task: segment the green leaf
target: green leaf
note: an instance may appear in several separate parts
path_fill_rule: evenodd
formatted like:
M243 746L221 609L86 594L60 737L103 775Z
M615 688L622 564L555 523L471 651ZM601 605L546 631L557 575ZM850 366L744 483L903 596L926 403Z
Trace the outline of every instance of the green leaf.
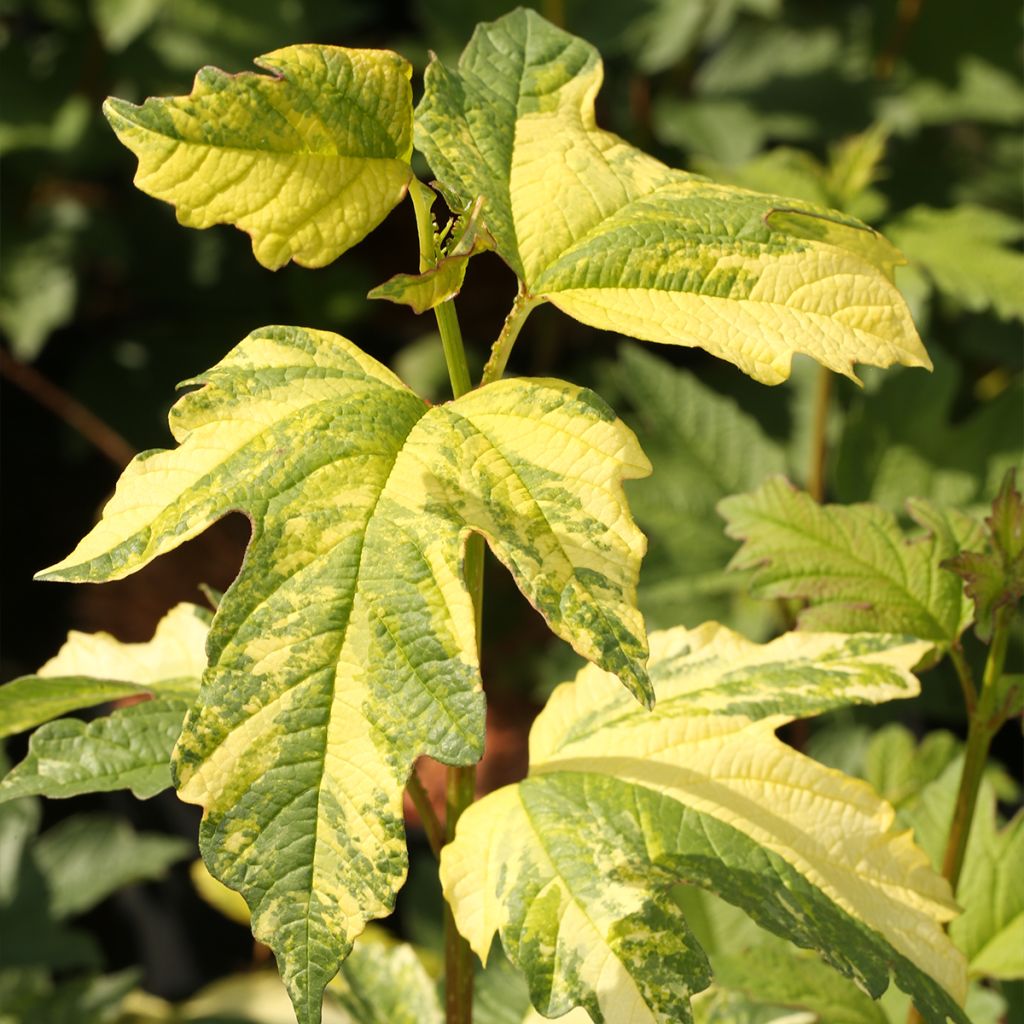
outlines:
M666 166L595 125L593 104L604 72L595 48L551 25L534 12L521 9L477 29L453 74L435 59L426 70L424 97L416 113L416 140L443 186L465 204L483 195L485 220L498 252L536 298L545 298L573 317L591 325L656 342L703 347L766 384L787 378L793 353L805 352L835 371L853 376L853 363L930 365L901 298L887 275L902 256L883 239L855 219L805 203L721 186Z
M91 0L90 7L92 16L107 51L117 53L123 50L151 25L167 4L167 0Z
M195 693L206 664L205 645L211 615L199 606L182 603L173 608L158 624L153 639L140 643L123 643L106 633L88 634L72 630L59 653L40 668L36 675L22 677L0 687L0 737L15 734L67 713L121 698L154 694L177 695Z
M210 66L199 71L190 96L148 100L140 107L111 97L103 109L120 140L140 158L135 184L148 194L174 204L181 224L198 228L228 222L251 234L256 260L273 270L290 261L314 268L328 264L374 229L403 197L411 177L411 65L390 51L302 45L275 50L254 62L273 75L249 73L230 75Z
M797 616L801 628L815 630L901 632L945 646L955 641L972 620L973 610L957 577L938 566L940 562L979 539L981 527L975 520L955 512L943 513L925 502L909 503L910 514L930 535L905 538L891 513L873 505L818 505L810 496L794 489L785 479L776 476L751 493L727 498L718 507L727 522L728 535L744 542L730 568L755 570L753 593L764 598L798 598L809 603Z
M445 248L436 266L419 274L398 274L368 292L368 299L382 299L410 306L419 315L460 293L470 257L494 247L482 222L481 213L483 202L479 199L455 228L453 239Z
M187 856L193 845L184 839L155 833L136 833L127 821L105 815L91 814L66 818L43 834L35 845L33 856L46 881L53 915L62 918L84 913L123 886L162 877L171 865Z
M744 413L732 399L720 395L687 370L677 368L639 346L622 345L611 383L636 410L630 418L643 448L656 468L651 477L629 485L630 506L652 544L641 581L640 600L645 613L662 624L696 624L708 615L710 601L717 601L722 615L729 610L729 594L745 587L743 577L723 572L736 547L723 533L714 509L722 497L757 486L765 477L785 470L785 456L754 419Z
M253 520L253 535L241 574L218 606L208 645L210 663L199 699L187 720L174 757L181 798L205 806L200 843L212 874L244 894L252 909L254 934L273 948L302 1022L316 1019L322 990L366 920L386 914L407 870L400 800L411 761L424 752L448 764L473 764L483 750L483 711L472 604L462 574L463 545L470 530L480 532L557 634L649 701L643 622L633 603L643 540L629 516L620 482L650 469L632 434L595 394L560 381L502 380L430 409L386 368L337 335L278 326L254 332L201 378L170 414L179 449L142 453L127 469L99 524L67 559L43 573L44 578L83 581L123 577L237 508Z
M930 276L939 290L960 302L969 310L982 311L991 308L1002 318L1024 320L1024 291L1019 284L1024 277L1024 255L1011 245L1024 234L1024 227L1019 220L992 209L970 204L964 204L945 210L917 205L889 223L888 229L896 243L905 250L911 261L920 264Z
M582 1004L595 1021L689 1021L689 997L710 981L706 958L665 889L681 881L707 888L745 910L758 924L818 953L876 998L888 985L891 971L929 1022L967 1021L959 1006L967 988L964 964L941 927L956 911L948 888L905 833L892 833L893 810L862 783L810 760L778 741L774 730L794 718L853 703L874 703L917 694L919 685L909 671L929 645L883 635L789 634L761 647L712 622L693 631L678 629L652 635L651 671L659 701L653 714L631 707L614 681L591 666L554 694L531 731L529 777L476 802L460 819L455 840L442 851L441 879L461 932L483 959L497 930L508 955L528 975L534 1007L551 1016Z

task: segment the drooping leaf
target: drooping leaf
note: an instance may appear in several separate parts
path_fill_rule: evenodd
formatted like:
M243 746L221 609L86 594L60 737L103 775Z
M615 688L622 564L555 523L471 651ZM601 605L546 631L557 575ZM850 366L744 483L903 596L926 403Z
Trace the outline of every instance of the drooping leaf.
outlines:
M1024 255L1010 246L1024 234L1024 227L1019 220L995 210L970 204L963 204L945 211L920 205L907 211L887 226L891 235L912 261L922 266L940 290L962 303L968 310L977 311L992 308L1002 318L1024 320L1024 290L1020 287L1024 274Z
M93 792L128 788L143 800L171 786L170 756L186 711L198 693L200 677L206 666L205 646L211 614L197 605L180 603L159 622L152 640L140 643L121 643L107 633L86 634L73 630L58 654L44 665L36 676L23 677L0 688L3 733L14 733L44 722L30 737L28 755L0 781L0 802L28 795L67 797ZM48 721L57 716L122 697L146 698L88 722L72 718Z
M872 505L819 505L808 495L795 489L784 479L776 476L752 493L730 497L718 504L730 536L744 542L731 563L731 568L756 570L752 585L757 596L797 598L809 601L797 618L802 628L814 630L901 632L945 646L956 640L973 619L973 610L956 575L939 567L941 561L978 541L982 527L970 517L951 511L944 513L925 502L909 503L910 515L931 534L909 538L903 534L891 513Z
M256 936L273 948L303 1023L317 1018L321 992L366 920L387 913L406 869L400 798L412 760L423 752L454 765L476 762L484 744L473 608L461 573L462 548L469 530L481 532L552 627L580 653L616 673L639 698L650 699L643 622L633 604L643 539L627 512L620 481L650 468L631 433L592 392L557 381L517 379L498 382L431 409L381 365L335 334L280 327L258 330L195 382L204 386L181 399L170 414L179 449L143 453L126 471L100 522L67 559L42 574L45 578L83 581L121 577L186 540L232 509L246 511L254 525L244 569L219 606L208 643L210 662L198 703L188 717L174 756L181 798L205 806L200 843L212 873L247 896Z
M534 1007L553 1015L582 1004L596 1021L689 1021L689 997L710 981L706 958L666 890L680 880L709 889L745 910L758 924L818 953L876 997L888 986L890 970L929 1021L966 1020L959 1006L966 989L965 966L940 926L955 913L949 889L905 833L892 834L893 810L863 784L802 756L776 739L775 729L794 718L852 703L872 703L916 694L919 686L909 671L929 645L881 635L788 634L762 648L713 623L692 631L680 629L652 635L651 671L659 701L653 714L631 709L610 679L591 666L555 692L531 733L531 768L526 780L487 796L462 815L454 842L442 851L441 880L461 931L484 958L496 930L510 958L528 974Z
M418 315L459 294L461 290L469 260L473 255L492 248L492 243L483 225L481 214L483 204L482 199L476 202L454 228L454 237L444 246L437 265L418 274L398 274L369 292L368 298L389 300L396 303L409 305ZM412 188L420 187L428 191L414 182Z
M485 220L498 252L536 298L545 298L584 323L656 342L701 346L767 384L786 379L793 353L805 352L833 370L852 376L853 363L931 365L889 275L902 256L883 239L855 219L802 202L730 188L670 168L595 126L593 103L602 79L601 61L594 47L552 26L533 11L521 9L477 29L453 74L435 59L426 70L425 95L416 112L416 140L442 184L464 204L483 195Z
M161 877L172 864L188 855L193 845L182 838L156 833L137 833L127 821L106 815L90 814L63 819L40 837L33 851L35 861L46 880L52 914L59 919L85 912L125 885Z
M67 713L124 697L194 693L206 664L205 645L211 615L199 606L183 603L174 607L158 624L152 640L140 643L123 643L106 633L88 634L72 630L58 654L45 663L34 676L22 677L0 687L0 737L15 734Z
M308 268L328 264L374 229L403 196L411 176L411 65L391 51L300 45L273 51L254 62L273 74L241 73L233 76L208 66L198 73L190 96L151 99L139 107L111 97L103 109L120 140L140 158L135 184L146 193L174 204L180 223L201 229L219 223L233 224L251 235L255 257L272 270L292 260Z
M658 356L636 345L623 345L611 382L635 410L627 419L634 425L642 446L656 468L652 476L629 486L631 509L652 543L641 581L640 603L652 625L696 625L708 616L709 608L717 608L722 615L729 611L731 594L746 587L742 575L723 572L737 545L725 536L714 510L721 498L758 486L766 477L786 470L783 452L734 401L714 391L687 370L674 368Z

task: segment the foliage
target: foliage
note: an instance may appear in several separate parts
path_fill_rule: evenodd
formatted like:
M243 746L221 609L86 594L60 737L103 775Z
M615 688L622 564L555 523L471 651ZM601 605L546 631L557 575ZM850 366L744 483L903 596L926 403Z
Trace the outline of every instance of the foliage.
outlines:
M12 656L14 682L0 689L0 725L23 760L0 782L4 932L36 922L0 986L20 1020L291 1018L284 989L267 973L230 977L177 1005L141 994L135 973L103 974L99 949L68 918L183 854L181 842L134 833L111 814L118 788L147 799L171 786L204 808L202 847L213 872L245 893L256 933L274 948L299 1019L358 1020L468 1020L469 953L447 929L444 1006L435 993L440 951L355 939L367 919L388 913L405 878L404 783L434 846L445 842L411 764L424 751L448 764L448 838L472 793L472 762L499 749L501 716L589 661L575 685L558 689L534 728L529 776L466 810L441 869L456 919L483 957L497 928L513 965L496 950L476 980L476 1021L517 1024L577 1005L567 1020L615 1019L630 1000L641 1019L764 1020L802 1010L827 1021L903 1021L908 1003L888 984L890 969L928 1019L994 1020L1024 1006L1012 861L1020 859L1019 791L987 758L1005 720L1018 714L1019 498L1005 469L1020 463L1019 125L1024 109L1008 11L963 21L944 5L894 15L864 0L827 13L805 3L545 5L591 43L502 3L407 5L384 16L357 3L11 3L3 8L4 77L25 93L3 113L5 236L0 285L3 372L117 459L123 450L45 378L54 374L144 448L160 443L167 384L191 376L170 417L178 448L138 456L93 531L52 576L96 581L142 571L112 588L142 619L108 626L116 636L150 636L159 614L205 579L224 589L237 568L201 531L230 510L243 510L254 531L242 570L210 614L179 604L143 645L73 632L63 653L32 675L65 628L35 597L12 601L13 635L50 631ZM71 540L46 521L85 522L108 483L81 447L29 426L61 470L39 474L4 514L29 517L42 547L13 551L12 579ZM231 222L250 234L257 266L234 231L175 232L165 206L136 202L124 188L128 164L96 119L104 92L107 118L139 159L138 184L194 227ZM34 839L36 797L92 794L101 814L66 818ZM839 822L861 823L881 878L911 865L915 890L877 886ZM491 335L519 285L477 388L484 352L463 354L454 298L470 340ZM940 713L967 738L871 728L895 715L926 729ZM624 344L614 364L593 327L663 344L659 352ZM361 302L369 294L435 314L442 343L394 306ZM853 377L854 362L937 369L863 370L863 392L794 354ZM786 740L867 779L881 796L779 741ZM708 618L764 639L794 623L800 628L758 648ZM406 190L416 218L420 265L411 271ZM174 559L202 550L199 568L178 585ZM235 967L206 942L207 979ZM578 654L553 647L527 601ZM415 879L426 850L416 827L408 832ZM483 539L510 574L489 567L482 601ZM205 62L189 96L136 101L176 90ZM105 625L93 590L75 614ZM738 377L730 364L781 389L771 394ZM666 987L651 959L681 965ZM741 906L673 881L682 875ZM908 710L868 707L899 695ZM332 331L258 324L318 323Z

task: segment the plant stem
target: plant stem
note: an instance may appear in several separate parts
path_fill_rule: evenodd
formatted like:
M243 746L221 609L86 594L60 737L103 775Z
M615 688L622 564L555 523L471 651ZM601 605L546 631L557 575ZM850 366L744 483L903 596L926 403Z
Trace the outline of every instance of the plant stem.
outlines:
M984 773L991 741L1002 723L998 708L994 707L1005 662L1010 629L1010 609L1002 608L996 615L992 639L983 675L981 692L976 707L970 717L964 764L942 866L942 873L949 881L955 896L963 864L981 781Z
M808 492L819 504L825 499L825 469L827 450L827 427L832 385L832 371L820 366L815 398L811 457L808 473Z
M977 692L972 673L959 642L955 642L950 649L950 658L954 666L963 694L968 717L974 714L977 702Z
M468 944L458 931L450 906L446 903L444 918L446 1024L471 1024L474 980L472 953ZM434 308L454 397L458 398L472 388L460 327L453 300L447 300ZM459 816L472 804L475 793L475 766L448 766L446 782L445 843L453 840ZM439 257L430 209L434 197L431 191L415 178L409 188L416 216L420 255L420 272L436 266ZM474 532L466 540L463 568L475 615L477 653L479 656L483 587L483 538ZM414 802L417 796L409 789Z
M406 788L420 816L425 835L435 858L439 858L441 849L445 841L444 831L438 818L435 813L428 794L421 780L415 767L414 767L406 783Z
M124 468L136 454L134 450L123 437L80 402L29 365L16 360L0 348L0 375L5 377L80 434L120 469Z
M501 378L513 346L530 312L544 301L529 295L521 283L519 291L507 316L498 337L492 347L491 355L483 371L481 385L488 384Z

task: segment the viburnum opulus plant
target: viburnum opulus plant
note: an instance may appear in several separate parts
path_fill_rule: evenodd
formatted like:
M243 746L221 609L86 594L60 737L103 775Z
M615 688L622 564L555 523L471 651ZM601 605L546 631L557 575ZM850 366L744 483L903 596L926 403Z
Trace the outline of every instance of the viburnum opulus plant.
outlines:
M143 453L128 466L97 527L42 579L92 583L124 577L238 509L253 529L243 567L212 616L182 605L138 653L78 637L45 671L4 691L10 733L127 693L153 697L95 720L42 723L23 762L0 784L0 798L126 787L145 798L173 783L181 799L204 808L199 844L210 873L246 897L255 936L272 948L301 1024L319 1020L324 991L368 921L388 915L407 870L401 794L408 785L436 848L448 910L446 1020L469 1022L474 982L469 947L485 960L495 932L546 1016L581 1008L596 1022L685 1021L711 973L672 887L681 881L715 892L769 930L813 951L875 998L895 979L927 1021L965 1020L966 962L942 927L956 912L950 889L870 787L813 761L775 738L782 724L844 705L877 703L919 692L912 668L956 642L973 613L951 573L934 614L913 595L903 618L866 612L901 605L875 576L867 605L840 589L836 601L864 612L857 625L819 606L841 546L858 529L776 483L724 507L744 564L762 565L758 586L809 600L810 628L759 646L714 623L646 635L635 592L645 540L631 518L622 483L651 469L634 435L596 393L561 380L503 377L510 351L532 309L547 302L582 322L651 342L702 347L767 385L785 380L796 352L852 377L854 364L930 366L892 276L901 254L857 219L804 202L725 186L669 167L596 126L593 106L603 75L596 50L523 9L478 28L454 71L432 60L414 113L408 62L391 52L299 44L258 59L267 74L200 70L190 96L105 105L116 134L139 157L138 187L173 204L183 225L233 224L248 232L261 265L323 267L357 243L408 195L415 213L421 264L370 294L436 314L454 398L433 407L351 340L303 326L261 326L193 381L169 415L177 448ZM529 777L470 806L485 734L478 643L484 541L556 633L592 664L553 695L532 731ZM471 380L454 305L471 257L493 249L520 285L479 381ZM902 547L895 523L869 523L878 536L889 530L906 591L935 560L982 541L976 526L921 509L941 550ZM426 753L449 766L447 821L441 830L412 767ZM411 985L408 1019L441 1020L441 1010ZM802 548L819 515L831 559ZM437 179L429 187L412 174L414 144ZM787 547L765 524L804 536Z

